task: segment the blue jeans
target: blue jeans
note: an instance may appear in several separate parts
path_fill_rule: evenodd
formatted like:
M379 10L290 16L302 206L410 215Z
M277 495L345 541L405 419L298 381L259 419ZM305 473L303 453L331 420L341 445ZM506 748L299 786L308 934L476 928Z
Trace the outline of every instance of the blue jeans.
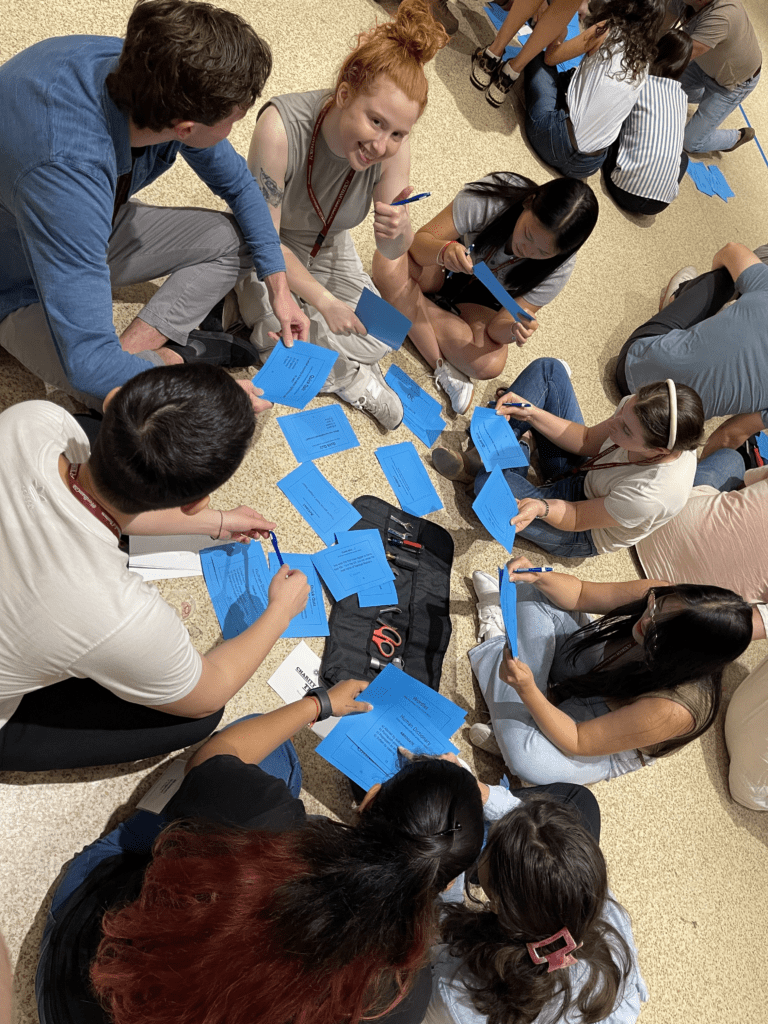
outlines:
M607 150L591 156L580 153L572 144L567 127L568 111L559 95L557 68L545 64L542 54L531 61L525 71L525 94L526 106L525 131L531 146L542 159L565 175L577 178L585 178L597 171L606 158Z
M566 474L564 479L537 487L525 477L528 467L504 470L504 476L510 489L517 500L528 497L577 501L585 500L584 487L585 473L572 473L584 461L582 457L565 451L537 431L531 430L537 445L541 474L545 481ZM551 358L539 358L530 363L515 380L509 389L538 407L564 419L583 424L583 417L568 374L561 361ZM521 535L546 551L557 556L577 558L595 556L597 552L590 531L568 532L561 531L538 518L521 531ZM518 438L530 427L523 421L510 420L510 427ZM484 472L477 475L474 493L478 494L491 474Z
M698 463L693 486L709 485L723 492L737 489L743 482L745 467L744 461L738 451L724 447Z
M679 82L687 95L690 103L698 104L697 109L686 127L684 135L684 150L691 153L728 150L738 142L739 134L738 129L717 129L727 116L736 109L757 85L760 75L756 75L733 89L726 89L708 76L694 60L688 65Z

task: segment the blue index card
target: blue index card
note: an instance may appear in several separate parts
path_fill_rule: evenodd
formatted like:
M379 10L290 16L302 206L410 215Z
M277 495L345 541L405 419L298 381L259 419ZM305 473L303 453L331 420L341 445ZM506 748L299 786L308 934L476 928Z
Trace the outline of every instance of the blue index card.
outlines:
M420 517L444 507L432 483L425 467L412 442L403 442L399 444L377 448L375 454L388 481L393 490L402 509L412 515Z
M398 596L395 583L391 582L372 587L368 587L358 590L358 603L360 608L369 607L375 607L396 606L398 603Z
M402 746L416 754L427 754L436 756L449 752L458 753L458 749L438 731L432 727L428 719L420 713L414 713L404 705L378 707L363 717L348 739L382 769L382 778L389 779L399 771L401 764L398 754L398 747Z
M497 465L500 469L528 466L528 461L513 431L505 418L497 414L495 409L483 407L475 407L470 424L470 434L486 469L490 472Z
M704 194L710 196L714 195L714 189L712 185L710 174L708 169L704 163L692 160L689 161L687 172L693 181L697 189Z
M338 544L312 555L313 563L331 592L334 600L338 601L360 590L380 585L395 579L387 561L382 539L378 530L357 530L338 534Z
M510 313L516 321L533 321L534 317L522 308L505 290L485 262L480 261L474 264L474 275Z
M503 619L507 636L507 644L514 657L518 657L517 614L517 593L516 584L510 581L508 571L500 568L500 600Z
M726 202L730 198L734 197L735 194L729 185L719 166L712 164L708 166L710 178L710 184L715 194Z
M282 341L278 342L265 363L253 379L253 384L262 390L264 398L272 402L302 409L318 394L338 357L338 353L297 339L291 348L286 348Z
M233 543L202 549L200 553L201 564L205 581L224 639L230 639L238 635L259 618L266 608L268 600L267 594L270 577L263 549L257 541L247 544Z
M309 462L324 456L359 446L359 441L341 406L336 403L325 407L277 417L277 421L294 456L299 463Z
M336 531L348 529L363 517L354 508L327 480L316 466L310 462L301 465L279 481L277 485L291 503L321 538L326 545L332 545Z
M305 608L292 619L281 638L324 637L330 634L320 581L309 554L283 553L285 564L292 569L298 569L306 575L310 588L310 593ZM269 571L271 578L281 568L275 553L269 552Z
M510 523L511 518L517 514L518 508L515 498L504 477L502 470L496 465L473 504L473 510L488 531L508 552L512 552L516 530Z
M757 433L757 448L765 462L768 463L768 436L762 431Z
M420 709L435 728L449 739L463 723L467 713L452 701L394 665L389 664L364 691L364 699L375 706L408 704L412 709Z
M368 333L394 350L399 349L412 325L411 321L392 305L369 289L364 288L355 310L355 314L365 327Z
M427 446L431 448L445 427L445 421L442 416L442 405L426 392L398 366L392 364L385 377L386 382L396 393L401 400L404 410L404 424Z
M505 20L508 12L495 3L488 3L484 10L497 32ZM580 34L581 30L577 13L571 20L568 26L566 39L570 39ZM503 57L505 61L511 59L519 53L522 48L521 46L509 45L505 50ZM583 55L556 65L559 70L566 70L579 64ZM517 33L518 38L524 45L533 30L526 24Z

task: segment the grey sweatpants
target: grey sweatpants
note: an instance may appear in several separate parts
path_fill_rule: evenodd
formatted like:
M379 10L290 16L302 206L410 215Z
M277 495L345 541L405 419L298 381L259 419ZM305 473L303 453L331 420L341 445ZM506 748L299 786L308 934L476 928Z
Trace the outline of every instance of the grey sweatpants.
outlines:
M110 238L107 258L113 289L170 275L139 314L140 319L155 328L165 337L180 344L185 344L190 331L196 328L210 310L253 266L251 255L232 214L201 208L155 207L132 200L121 208ZM50 333L42 303L19 308L0 322L0 344L34 374L92 408L100 410L103 401L74 389L67 379ZM162 359L153 351L139 354L153 365L163 365Z

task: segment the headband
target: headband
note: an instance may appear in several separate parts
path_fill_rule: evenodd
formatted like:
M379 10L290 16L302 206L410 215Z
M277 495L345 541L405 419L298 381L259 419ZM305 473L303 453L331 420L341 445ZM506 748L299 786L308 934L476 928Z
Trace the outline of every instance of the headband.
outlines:
M667 449L672 450L677 438L677 424L678 420L677 413L677 395L675 382L671 379L667 379L666 382L669 393L669 435Z
M527 950L534 964L542 964L546 962L549 964L547 973L576 964L578 960L570 955L572 951L581 947L582 943L576 944L566 926L559 931L546 939L533 943L526 943ZM552 952L539 956L536 951L540 947L548 945L562 938L565 945Z

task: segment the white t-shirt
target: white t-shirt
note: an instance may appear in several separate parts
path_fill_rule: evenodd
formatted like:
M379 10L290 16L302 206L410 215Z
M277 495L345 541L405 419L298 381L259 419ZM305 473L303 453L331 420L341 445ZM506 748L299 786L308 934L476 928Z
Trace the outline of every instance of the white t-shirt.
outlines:
M158 706L179 700L194 690L202 671L202 661L180 619L155 588L127 569L127 556L119 550L116 536L72 495L58 472L58 458L63 453L74 464L86 461L90 453L87 437L72 416L52 402L36 401L14 405L0 415L0 450L3 454L3 471L0 475L0 542L3 584L0 593L0 727L10 718L24 694L71 677L93 679L127 701Z
M623 122L632 110L647 76L647 68L634 79L622 69L623 47L617 45L610 59L599 49L592 54L584 57L569 85L567 95L569 113L578 149L582 153L594 153L609 147L618 136Z
M667 463L636 464L628 461L629 454L625 449L619 448L603 459L606 464L617 462L625 464L609 469L596 468L587 472L585 482L585 497L590 498L605 498L605 507L617 522L618 526L591 530L592 538L599 554L619 550L637 543L675 516L685 505L690 495L696 470L696 451L682 452L674 461ZM609 438L601 445L601 452L613 444ZM620 409L630 396L626 396L619 405Z

